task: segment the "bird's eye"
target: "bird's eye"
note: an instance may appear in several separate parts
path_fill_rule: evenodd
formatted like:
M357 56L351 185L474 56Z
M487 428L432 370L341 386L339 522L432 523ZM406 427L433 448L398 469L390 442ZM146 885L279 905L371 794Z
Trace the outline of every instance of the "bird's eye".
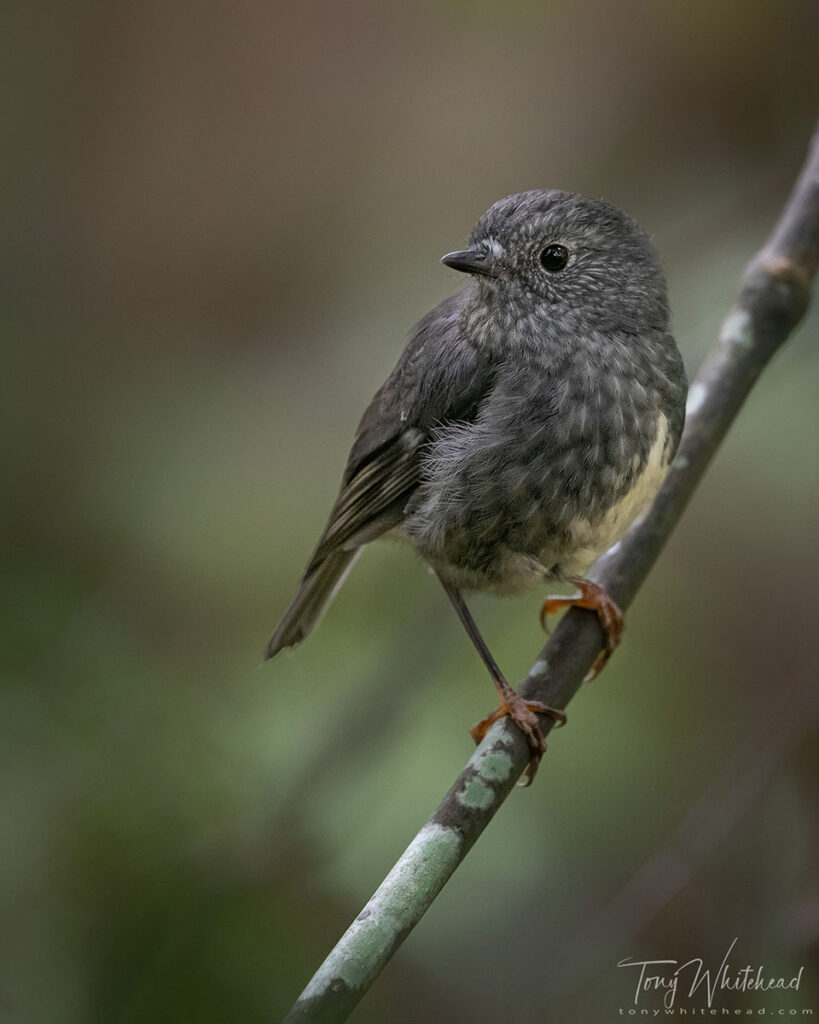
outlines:
M541 264L545 270L551 273L557 272L565 268L569 258L569 251L565 246L558 244L550 244L543 249L540 255L540 260Z

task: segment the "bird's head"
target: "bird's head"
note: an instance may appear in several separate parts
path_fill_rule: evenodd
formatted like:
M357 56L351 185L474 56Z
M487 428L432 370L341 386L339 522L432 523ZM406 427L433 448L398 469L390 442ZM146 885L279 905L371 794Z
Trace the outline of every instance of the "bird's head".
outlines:
M450 267L476 276L480 296L491 307L504 309L514 319L533 317L563 318L569 326L586 325L598 331L634 333L667 329L668 311L665 281L656 253L642 227L619 209L601 200L557 190L529 190L496 201L481 218L472 232L469 249L444 255L441 262Z

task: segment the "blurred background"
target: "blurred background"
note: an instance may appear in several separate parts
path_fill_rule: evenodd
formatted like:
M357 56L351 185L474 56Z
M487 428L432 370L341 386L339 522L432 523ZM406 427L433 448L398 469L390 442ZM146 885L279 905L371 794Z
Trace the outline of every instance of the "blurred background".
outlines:
M819 9L813 0L512 2L164 4L142 0L129 4L20 4L7 12L2 302L4 546L0 712L0 1020L37 1022L278 1020L448 787L471 750L468 728L496 704L491 685L438 585L408 549L386 543L369 548L321 627L299 651L259 668L260 655L323 524L361 411L394 363L414 320L463 282L437 260L464 243L475 220L500 195L542 185L599 194L630 211L650 230L667 266L676 334L692 374L713 341L744 264L772 226L802 160L817 112ZM633 1003L635 972L616 968L623 957L719 960L737 936L735 963L789 976L806 966L799 993L723 997L720 1007L819 1006L819 720L818 331L816 309L765 374L631 612L626 641L601 680L580 693L531 790L516 792L355 1014L354 1022L610 1022ZM540 592L513 600L474 599L473 609L500 664L518 681L541 649Z

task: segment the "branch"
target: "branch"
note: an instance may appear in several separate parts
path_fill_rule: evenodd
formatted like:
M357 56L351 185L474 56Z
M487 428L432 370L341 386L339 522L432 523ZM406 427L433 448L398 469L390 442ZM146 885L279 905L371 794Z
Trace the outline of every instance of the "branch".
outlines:
M591 574L624 609L630 604L682 514L711 459L759 375L802 318L808 306L819 259L819 130L817 126L806 162L772 235L744 271L738 298L724 320L720 336L690 388L686 424L679 450L663 487L647 514L595 564ZM513 788L529 761L529 744L514 725L504 718L492 727L438 807L316 973L287 1016L285 1024L335 1024L344 1021L441 890ZM601 646L602 634L595 614L572 608L564 617L518 691L528 699L563 709L575 694ZM552 720L541 719L544 734L551 730Z

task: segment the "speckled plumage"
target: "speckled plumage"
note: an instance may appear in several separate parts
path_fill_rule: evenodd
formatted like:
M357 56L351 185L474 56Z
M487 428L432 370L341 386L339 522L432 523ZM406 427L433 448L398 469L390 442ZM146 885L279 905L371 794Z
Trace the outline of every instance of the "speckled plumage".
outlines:
M632 219L608 204L571 193L535 190L500 199L480 220L470 239L470 253L484 263L462 291L442 302L418 324L393 373L374 398L360 424L334 508L294 600L270 641L268 656L299 641L312 626L363 543L396 531L409 538L440 575L460 589L511 593L544 580L581 574L627 527L655 493L675 452L683 425L686 384L681 358L669 330L664 277L648 237ZM564 269L550 273L540 264L544 245L561 244L570 253Z

